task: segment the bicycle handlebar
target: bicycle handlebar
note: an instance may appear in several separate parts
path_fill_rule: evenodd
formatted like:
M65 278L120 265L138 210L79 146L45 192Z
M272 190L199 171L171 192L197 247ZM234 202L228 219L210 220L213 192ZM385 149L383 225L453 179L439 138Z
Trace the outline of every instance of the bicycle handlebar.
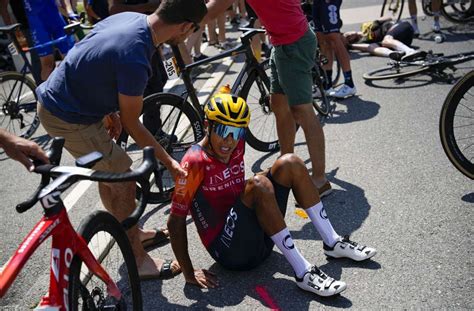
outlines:
M42 175L40 184L32 196L28 200L17 205L16 209L19 213L23 213L32 207L42 198L69 181L69 186L80 180L88 180L100 182L116 182L135 181L139 183L142 189L138 207L134 211L129 217L122 222L122 226L127 229L136 224L143 213L148 201L150 185L150 174L154 172L157 165L153 147L145 147L143 151L143 160L139 167L130 171L122 173L114 173L94 170L80 167L58 166L64 143L64 138L55 138L48 154L50 157L51 164L43 164L36 166L34 172ZM50 181L51 177L56 177L51 184Z

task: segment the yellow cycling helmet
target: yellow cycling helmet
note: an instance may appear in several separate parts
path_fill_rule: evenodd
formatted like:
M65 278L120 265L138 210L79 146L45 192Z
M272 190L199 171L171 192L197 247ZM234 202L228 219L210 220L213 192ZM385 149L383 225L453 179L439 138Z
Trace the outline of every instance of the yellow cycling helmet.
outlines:
M247 104L243 98L230 94L222 93L218 93L211 98L209 102L205 106L204 111L208 120L217 122L226 125L243 128L248 126L250 119L250 112Z

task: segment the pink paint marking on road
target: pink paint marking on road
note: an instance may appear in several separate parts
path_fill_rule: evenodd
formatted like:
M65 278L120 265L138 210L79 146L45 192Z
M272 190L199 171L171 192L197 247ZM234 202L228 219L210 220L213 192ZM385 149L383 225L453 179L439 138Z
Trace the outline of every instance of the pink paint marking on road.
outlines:
M256 286L255 289L258 294L271 310L280 310L280 309L276 303L274 301L264 286Z

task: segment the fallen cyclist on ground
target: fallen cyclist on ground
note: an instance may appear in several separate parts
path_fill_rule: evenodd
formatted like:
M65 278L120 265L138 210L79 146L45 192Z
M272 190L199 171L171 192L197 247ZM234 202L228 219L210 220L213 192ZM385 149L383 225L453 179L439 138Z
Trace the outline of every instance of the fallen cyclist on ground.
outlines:
M388 57L407 60L411 60L415 58L425 56L426 52L413 49L411 46L414 36L414 30L411 24L406 21L395 22L389 18L384 18L370 22L362 23L361 31L356 31L346 32L342 35L343 41L348 49L356 50L369 53L376 56Z
M194 268L188 251L186 217L190 211L202 242L213 259L224 267L231 270L249 270L263 263L271 253L275 243L293 268L298 287L321 296L331 296L339 293L346 289L346 284L330 277L306 260L295 245L284 220L289 192L291 189L297 201L304 208L323 240L323 251L328 256L337 258L346 257L358 261L366 260L376 255L376 250L351 241L348 236L343 238L335 232L328 218L318 193L303 161L294 154L286 154L281 156L270 169L257 174L246 181L244 176L245 130L250 120L249 108L243 99L230 94L216 94L205 107L207 135L203 140L189 149L181 162L182 167L187 170L187 177L177 179L168 225L173 250L183 272L186 282L205 288L215 287L219 284L215 274L207 270Z

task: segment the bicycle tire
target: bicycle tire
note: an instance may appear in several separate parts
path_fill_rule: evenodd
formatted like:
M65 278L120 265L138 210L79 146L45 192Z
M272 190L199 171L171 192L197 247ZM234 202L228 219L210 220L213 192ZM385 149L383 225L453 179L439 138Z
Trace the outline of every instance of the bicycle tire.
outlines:
M441 7L441 12L444 17L448 20L455 23L467 23L474 20L474 14L473 16L474 9L474 5L472 1L473 0L469 0L467 4L461 3L457 3L451 4L447 3L443 3Z
M384 0L384 3L383 3L380 15L380 17L382 17L386 16L386 13L391 11L390 8L390 3L391 5L392 1L396 1L400 3L400 7L396 8L398 9L394 11L392 11L391 16L393 18L397 21L399 21L401 18L405 1L403 0ZM386 2L391 1L388 3Z
M474 117L474 90L471 89L474 87L474 71L471 71L467 74L455 84L448 94L441 109L439 129L441 142L443 148L448 158L455 167L462 173L470 179L474 179L474 165L473 161L474 157L474 124L472 121ZM471 149L471 157L465 154L469 146ZM470 96L470 100L465 98Z
M342 70L342 68L339 62L336 58L334 58L333 65L333 72L332 85L333 87L337 86L337 84L341 76Z
M35 92L36 86L35 82L30 78L19 73L15 72L5 72L0 74L0 103L1 107L0 114L0 127L18 136L25 138L30 138L35 132L39 126L40 122L37 113L37 96Z
M376 69L363 74L363 78L368 81L380 80L391 79L406 77L418 74L427 71L431 68L428 66L418 64L406 63L401 63L400 66L396 66L392 65L387 66Z
M427 16L433 16L433 13L431 7L431 0L422 0L422 9L423 13Z
M171 93L155 93L146 97L143 102L143 122L147 128L169 155L179 162L182 158L190 146L200 141L204 136L204 130L202 120L192 105L179 96ZM151 188L148 203L155 204L164 203L171 200L171 196L174 190L174 179L164 165L159 161L155 174L150 175ZM122 137L117 143L122 146L127 145L127 151L133 162L132 168L140 164L142 161L143 154L141 150L132 140L129 143L127 134L125 142ZM139 198L141 194L141 187L137 184L136 198ZM151 119L148 124L144 118Z
M113 304L116 308L115 310L142 310L142 299L141 288L135 258L128 238L120 223L110 214L104 211L96 211L83 220L77 231L89 245L89 247L96 258L119 288L122 294L122 299L117 302L112 298L107 296L106 284L82 265L82 260L75 254L70 267L69 276L69 310L101 310L105 309L105 305ZM120 261L113 256L121 256ZM88 307L91 303L96 309ZM116 268L112 272L112 267Z
M251 121L246 132L246 141L250 146L256 150L264 152L274 152L280 149L276 127L276 120L270 106L270 85L269 72L270 68L268 59L259 64L267 72L264 76L260 76L259 71L255 70L251 71L243 82L238 96L242 97L247 103L249 107L251 117Z
M325 91L323 86L328 79L328 78L320 63L317 63L312 71L313 77L313 90L317 90L318 96L313 96L313 100L312 102L313 106L320 115L325 116L329 115L330 105L330 101Z

